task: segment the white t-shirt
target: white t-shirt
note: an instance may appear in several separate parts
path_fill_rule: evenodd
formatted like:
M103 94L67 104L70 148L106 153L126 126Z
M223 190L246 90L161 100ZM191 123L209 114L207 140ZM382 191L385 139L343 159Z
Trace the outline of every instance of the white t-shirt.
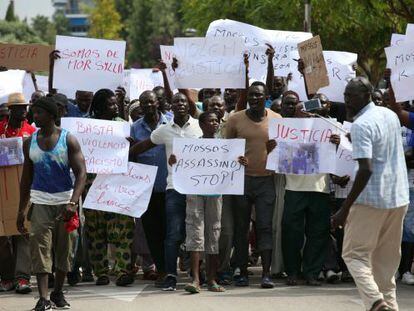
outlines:
M186 124L182 127L174 123L174 120L172 120L168 123L161 126L152 132L150 138L152 143L159 145L163 144L165 146L167 161L172 153L173 147L173 142L174 138L198 138L202 136L202 132L199 126L198 121L190 116ZM166 189L174 189L172 179L172 167L168 164L168 170L167 185Z

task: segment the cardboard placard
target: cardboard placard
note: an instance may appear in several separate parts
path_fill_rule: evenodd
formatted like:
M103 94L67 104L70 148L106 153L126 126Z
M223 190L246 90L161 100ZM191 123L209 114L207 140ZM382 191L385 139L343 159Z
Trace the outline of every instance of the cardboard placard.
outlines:
M9 69L20 69L34 71L49 71L49 55L53 50L53 46L42 45L38 44L18 44L0 43L0 66L4 66Z
M317 93L320 88L324 87L329 85L329 81L328 74L324 58L321 42L319 35L298 44L298 50L300 57L303 61L305 66L304 73L307 84L309 94L313 94Z
M23 165L15 165L17 166L0 167L0 236L6 236L19 235L16 225L20 196L20 184L21 176L23 169ZM26 226L27 230L28 228L27 224Z

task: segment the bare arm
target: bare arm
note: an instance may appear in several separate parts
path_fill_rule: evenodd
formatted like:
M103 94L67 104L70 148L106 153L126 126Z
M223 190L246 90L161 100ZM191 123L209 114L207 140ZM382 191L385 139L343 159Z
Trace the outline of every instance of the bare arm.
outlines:
M17 228L19 232L23 234L28 233L24 226L25 216L26 209L29 203L30 197L30 191L33 179L33 163L30 159L29 154L31 139L33 138L30 138L23 142L23 151L25 160L23 166L23 171L20 184L20 194L19 209L17 219Z
M156 146L151 140L152 139L147 139L135 144L131 147L129 151L129 155L130 157L136 155L138 155Z
M49 94L56 94L56 89L53 88L53 80L54 76L53 74L54 70L54 66L55 60L60 58L59 51L57 50L53 50L49 55L49 71L48 86L48 90Z
M248 76L249 70L249 64L248 55L246 54L243 55L245 65L246 67L246 81L245 88L241 90L240 95L237 102L235 107L235 111L240 111L246 109L247 105L247 96L249 85L249 74Z
M274 86L274 70L273 59L275 52L275 51L271 45L270 44L266 44L268 47L267 51L266 49L266 54L268 57L268 63L267 72L266 85L270 94L271 94Z
M86 180L86 167L85 160L78 141L73 135L69 134L67 138L68 151L69 163L72 170L75 176L75 180L74 189L72 196L71 201L77 203L83 192L85 186Z
M313 94L309 94L306 80L304 72L305 69L305 65L302 59L299 59L298 62L298 71L302 74L304 82L306 93L308 99L313 97Z
M356 175L354 183L348 196L342 205L341 209L332 217L331 222L333 228L344 225L350 209L353 204L358 197L366 186L372 174L372 166L371 159L364 158L362 159L358 159L359 168Z
M158 66L162 74L165 92L166 97L168 102L170 103L172 102L173 92L171 89L166 72L167 68L167 67L163 60L160 60Z

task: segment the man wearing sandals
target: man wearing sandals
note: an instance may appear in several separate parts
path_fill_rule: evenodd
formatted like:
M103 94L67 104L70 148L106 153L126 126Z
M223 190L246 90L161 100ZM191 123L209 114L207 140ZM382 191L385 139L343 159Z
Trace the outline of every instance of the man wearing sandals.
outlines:
M356 77L349 82L344 92L347 115L354 120L351 131L351 136L353 148L353 158L358 161L358 169L352 189L339 211L332 217L331 221L333 229L345 225L345 232L342 256L357 286L365 306L367 310L378 311L397 310L395 275L400 261L400 249L402 234L403 222L409 200L409 192L400 125L397 115L387 108L375 106L371 99L372 87L368 80L362 77Z

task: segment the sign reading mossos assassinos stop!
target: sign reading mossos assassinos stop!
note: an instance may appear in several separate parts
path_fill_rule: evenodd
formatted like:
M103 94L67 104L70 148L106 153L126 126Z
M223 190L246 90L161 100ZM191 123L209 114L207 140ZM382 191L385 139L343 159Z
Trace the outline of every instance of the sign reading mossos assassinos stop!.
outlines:
M61 36L56 36L56 50L60 50L60 59L55 60L54 71L53 87L57 89L65 89L82 90L95 92L99 89L104 88L115 89L123 84L123 78L125 54L125 49L126 45L125 41L119 41Z
M61 127L66 129L78 139L85 158L87 173L110 174L126 173L128 165L128 156L130 143L125 138L129 136L130 130L130 124L126 122L90 119L86 118L62 118L61 123Z

